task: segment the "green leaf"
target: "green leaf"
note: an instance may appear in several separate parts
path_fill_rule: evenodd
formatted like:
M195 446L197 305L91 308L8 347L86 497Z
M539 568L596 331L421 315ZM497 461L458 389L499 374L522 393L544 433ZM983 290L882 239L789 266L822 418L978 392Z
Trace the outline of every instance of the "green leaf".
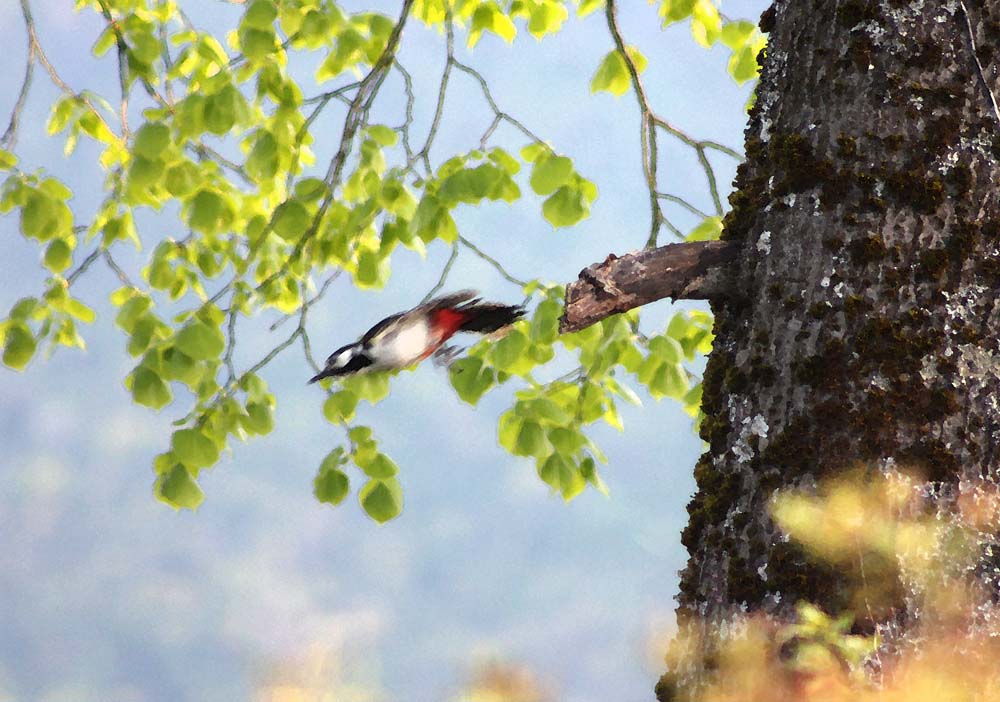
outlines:
M490 357L494 365L501 370L510 370L521 358L528 345L528 339L520 330L514 329L494 345L490 353Z
M188 222L190 227L211 236L222 231L231 224L234 214L229 203L220 195L213 191L203 189L197 193L190 203Z
M277 172L279 164L277 147L277 143L273 135L268 131L260 131L248 156L246 163L247 170L251 177L258 182L273 178Z
M178 459L187 467L195 470L213 465L218 461L220 452L216 443L198 429L190 428L174 432L171 442L171 449Z
M756 78L759 68L757 57L765 42L762 40L760 44L753 42L749 43L733 54L728 63L728 71L737 83L742 85L745 82Z
M585 202L583 192L575 187L567 185L559 188L543 203L543 216L555 227L567 227L575 225L589 214L589 208Z
M499 7L496 2L481 2L473 13L471 26L468 38L468 45L471 49L477 44L484 31L489 31L501 37L510 44L516 35L516 27L509 17Z
M730 49L735 51L743 47L752 37L757 27L754 23L746 20L727 22L721 31L720 38L723 43Z
M482 359L475 357L467 357L458 360L451 364L449 371L450 381L462 400L474 406L479 400L492 386L496 380L492 369L484 366Z
M659 14L663 19L663 25L666 26L671 23L679 21L690 16L694 8L696 0L660 0Z
M25 236L45 241L57 236L62 228L60 224L61 217L60 206L66 208L64 204L49 196L39 191L32 191L28 197L26 202L21 211L21 229Z
M370 478L382 480L391 478L398 473L398 467L392 459L377 450L356 453L354 458L355 462Z
M141 405L158 410L171 402L172 396L170 389L158 374L145 367L140 367L133 374L131 380L131 388L135 402Z
M253 434L261 435L269 433L273 430L274 422L273 413L270 406L264 403L252 402L248 402L246 406L247 415L241 418L242 425L247 432Z
M721 234L723 228L722 219L716 216L710 216L705 219L686 236L686 241L701 241L718 240Z
M550 442L558 453L571 456L577 453L583 446L585 442L585 437L577 430L564 427L554 427L549 429L548 436Z
M246 25L260 29L269 28L277 16L277 10L274 4L271 0L255 0L247 9L242 22Z
M37 348L37 343L29 328L24 324L19 322L11 324L5 331L4 338L3 363L9 367L18 370L22 370L32 358Z
M354 280L359 287L366 288L382 288L389 277L389 265L388 258L383 256L377 251L366 248L361 250L358 258L357 269L354 276Z
M162 123L148 122L141 127L135 135L133 148L135 153L149 160L160 160L170 143L170 131L168 126Z
M535 162L530 182L532 188L538 195L548 195L568 182L573 172L573 161L567 157L552 155L546 158L541 158Z
M46 250L44 261L45 266L55 273L59 273L69 268L72 262L72 249L66 240L62 239L56 239L49 244Z
M595 93L603 91L607 91L617 96L622 95L631 88L631 77L625 61L620 52L616 49L608 53L600 64L591 81L591 92ZM644 55L635 47L630 46L625 49L639 75L645 70L648 62Z
M373 405L387 397L390 390L389 374L383 372L367 373L351 377L344 381L343 388L352 392L360 399L366 400Z
M600 476L595 464L594 459L588 456L580 463L580 473L582 477L596 489L607 497L609 494L608 488Z
M279 237L288 242L295 242L304 235L310 225L311 217L306 207L296 200L289 200L278 207L275 212L274 231Z
M323 408L324 415L328 421L334 424L338 424L344 421L349 421L353 418L359 399L355 393L349 390L341 390L329 396L325 402Z
M383 147L391 147L395 146L398 140L398 133L389 127L384 125L371 125L366 130L368 136Z
M706 48L710 47L720 38L722 27L722 20L717 8L710 0L698 0L692 9L692 20L691 29L692 35L697 43Z
M177 509L188 509L193 511L198 508L204 499L204 494L189 472L183 465L177 464L172 467L170 471L162 475L157 479L154 491L157 498Z
M95 312L89 307L79 300L74 298L68 298L64 304L64 311L69 315L85 323L90 324L94 322L96 318Z
M568 11L563 4L554 2L547 2L534 5L531 10L528 25L529 32L539 40L546 34L558 32L562 25L568 17Z
M540 425L533 421L523 421L519 430L513 450L514 455L525 456L533 456L540 459L549 453L549 448L545 436L544 431Z
M13 153L4 149L0 149L0 170L8 170L16 166L18 159Z
M349 492L349 477L340 469L347 461L342 448L338 447L329 453L324 459L314 480L314 494L320 502L336 505L343 501Z
M680 343L675 339L669 336L664 336L660 335L652 338L649 342L649 348L650 354L655 355L661 362L675 364L680 363L684 355L683 349Z
M386 480L373 480L368 481L362 489L359 496L360 503L367 514L373 519L381 524L393 519L401 513L403 506L402 492L398 481L394 479Z
M193 320L180 329L175 344L178 349L192 358L198 360L217 359L225 348L225 340L221 330L197 320Z

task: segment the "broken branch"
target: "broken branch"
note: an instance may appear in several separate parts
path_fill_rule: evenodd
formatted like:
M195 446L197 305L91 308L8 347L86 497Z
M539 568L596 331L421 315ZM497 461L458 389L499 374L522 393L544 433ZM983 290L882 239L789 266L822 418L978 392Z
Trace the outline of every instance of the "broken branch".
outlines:
M564 314L560 321L560 333L569 333L583 329L613 314L620 313L668 297L675 299L712 299L726 297L731 291L726 271L728 264L736 258L738 243L729 241L709 241L677 243L630 253L620 257L610 254L603 262L594 264L581 271L578 279L567 286Z

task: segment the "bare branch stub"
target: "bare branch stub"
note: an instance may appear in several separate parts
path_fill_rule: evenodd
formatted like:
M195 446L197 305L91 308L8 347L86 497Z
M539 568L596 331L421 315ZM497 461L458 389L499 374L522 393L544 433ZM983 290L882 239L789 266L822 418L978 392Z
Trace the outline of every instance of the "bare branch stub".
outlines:
M560 333L569 333L583 329L607 317L668 297L675 299L714 299L732 296L727 273L728 266L736 257L738 246L734 241L707 241L672 244L630 253L620 257L611 254L603 262L594 264L582 270L578 279L567 286L564 315L560 320Z

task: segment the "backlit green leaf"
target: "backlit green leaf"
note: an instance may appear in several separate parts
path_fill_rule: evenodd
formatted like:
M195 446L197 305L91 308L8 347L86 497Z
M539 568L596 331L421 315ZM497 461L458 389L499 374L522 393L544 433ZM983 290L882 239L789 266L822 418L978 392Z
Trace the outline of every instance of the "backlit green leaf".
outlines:
M4 340L3 363L9 367L21 371L28 363L34 355L37 345L35 338L28 327L22 323L13 323L5 329Z
M360 503L367 514L378 523L384 523L396 517L401 513L403 506L403 501L401 488L397 480L393 479L385 480L373 480L368 481L362 489L359 496Z
M224 349L225 341L223 334L218 328L210 326L198 320L193 320L184 326L177 335L176 344L177 348L190 357L197 360L205 360L218 358Z
M608 53L602 61L591 81L591 92L595 93L603 91L607 91L617 96L622 95L631 88L631 77L625 61L620 52L616 49ZM626 47L626 51L639 74L644 71L648 62L644 55L636 47Z
M492 369L484 367L482 359L474 357L466 357L452 363L449 369L450 381L462 400L471 404L475 405L483 395L493 385L495 378Z
M533 190L540 195L548 195L568 182L573 172L573 165L572 160L566 157L552 155L546 158L541 158L535 162L530 182Z
M353 418L359 399L357 395L349 390L341 390L329 396L324 404L323 411L325 418L332 423L337 424L343 421L349 421Z
M343 501L349 492L349 477L340 469L342 454L336 453L342 449L337 448L324 460L314 480L314 494L319 501L327 504L336 505Z
M172 396L170 389L158 375L148 368L140 367L133 374L131 380L131 388L134 400L138 404L158 410L170 403Z
M183 465L177 464L168 472L158 477L154 490L155 495L162 501L177 509L184 509L195 510L204 501L204 494L189 472Z
M150 160L160 159L170 143L170 131L168 126L162 123L148 122L142 126L136 134L134 140L134 152Z
M56 239L48 245L44 258L44 263L47 268L55 273L59 273L69 268L72 262L72 249L65 239Z
M566 227L575 225L589 214L589 209L584 199L584 195L578 188L571 186L562 186L553 193L543 204L543 216L555 227Z
M190 428L174 432L171 442L171 449L177 458L190 469L199 469L213 465L219 460L219 448L213 441L198 429Z

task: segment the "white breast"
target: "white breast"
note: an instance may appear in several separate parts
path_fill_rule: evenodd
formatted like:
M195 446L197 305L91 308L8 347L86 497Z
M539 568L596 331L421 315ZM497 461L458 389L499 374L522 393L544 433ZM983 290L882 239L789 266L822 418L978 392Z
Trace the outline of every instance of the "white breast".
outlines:
M421 320L416 320L402 325L379 336L373 345L373 355L377 360L378 367L402 368L417 362L432 343L430 328Z

